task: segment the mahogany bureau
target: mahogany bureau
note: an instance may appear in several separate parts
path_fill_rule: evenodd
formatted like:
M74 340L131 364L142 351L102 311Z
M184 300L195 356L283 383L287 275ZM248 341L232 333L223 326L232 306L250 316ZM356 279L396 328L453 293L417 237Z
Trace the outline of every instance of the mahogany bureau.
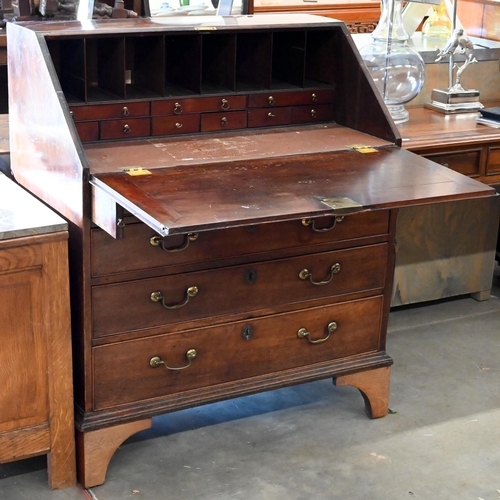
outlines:
M246 17L177 19L15 24L9 27L10 92L11 166L16 179L63 215L69 221L76 416L79 479L86 487L104 483L108 462L121 442L139 430L150 427L152 416L196 405L332 376L337 385L354 385L364 394L369 414L375 418L387 414L391 359L386 352L386 334L394 261L394 231L398 207L495 196L491 188L400 148L400 138L365 69L344 24L325 18L296 15Z

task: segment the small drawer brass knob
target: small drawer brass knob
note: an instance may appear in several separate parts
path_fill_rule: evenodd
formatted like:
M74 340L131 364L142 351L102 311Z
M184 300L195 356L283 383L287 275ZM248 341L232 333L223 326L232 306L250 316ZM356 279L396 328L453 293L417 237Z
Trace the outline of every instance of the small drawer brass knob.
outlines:
M124 116L128 116L130 115L130 111L129 111L128 107L124 106L122 112L123 110L123 114Z
M227 117L223 117L221 120L221 124L222 126L226 126L228 124L228 120Z
M174 105L174 114L181 114L183 112L182 107L180 103L176 102Z
M316 111L313 109L311 111L311 117L315 118L317 115Z
M275 104L275 100L273 96L269 96L268 99L268 103L269 105L273 105Z
M129 133L131 132L131 129L129 125L127 124L125 124L123 128L123 132L128 134Z
M312 93L311 98L313 102L316 102L317 100L317 95L314 93Z
M182 126L182 123L177 122L176 124L175 122L175 127L178 129L182 128L183 124Z
M274 118L276 115L270 112L269 112L267 116L270 118Z
M228 110L230 107L230 105L228 101L229 100L223 99L221 101L221 109L226 110Z

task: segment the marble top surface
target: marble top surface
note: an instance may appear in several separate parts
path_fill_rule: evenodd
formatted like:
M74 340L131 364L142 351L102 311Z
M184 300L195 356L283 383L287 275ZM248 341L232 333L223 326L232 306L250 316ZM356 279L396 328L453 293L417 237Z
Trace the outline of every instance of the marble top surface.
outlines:
M67 223L59 216L18 185L0 172L0 240L10 239L67 230Z

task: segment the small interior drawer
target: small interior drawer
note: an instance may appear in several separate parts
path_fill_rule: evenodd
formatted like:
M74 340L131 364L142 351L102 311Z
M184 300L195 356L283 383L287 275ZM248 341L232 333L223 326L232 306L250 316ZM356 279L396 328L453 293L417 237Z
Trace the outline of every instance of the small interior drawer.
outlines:
M286 125L291 123L292 109L291 107L281 107L277 108L251 109L248 112L248 127L263 127L281 125Z
M150 113L150 105L149 101L144 101L140 102L127 102L123 104L104 104L96 105L74 106L70 107L70 111L75 121L84 121L106 119L117 119L131 117L130 118L148 116Z
M327 103L333 102L334 98L334 91L329 89L327 90L318 90L291 92L274 92L249 95L248 102L248 107L253 108L270 107L291 106Z
M265 317L236 322L218 326L97 347L93 348L94 370L94 403L97 410L122 404L169 395L288 369L331 361L378 350L383 303L381 295L371 298ZM178 368L189 364L187 354L192 348L197 352L189 367L176 371L168 370L161 364L155 368L150 365L150 359L157 357L171 367ZM323 342L316 344L309 343L308 337L315 340L328 338ZM310 334L300 338L298 331L304 328Z
M104 121L100 122L100 139L104 140L119 139L127 139L135 137L144 137L150 135L150 118L131 118L133 119L115 120Z
M82 142L97 141L99 138L99 121L90 121L88 122L79 122L75 124L79 137Z
M178 115L189 113L211 112L237 110L246 108L247 100L247 95L229 96L215 97L189 98L179 99L158 100L152 102L151 112L152 116L169 115L173 114Z
M200 131L200 114L195 113L191 114L156 117L152 117L152 136L167 135L173 135L191 133L195 133Z
M308 247L351 239L387 234L389 229L389 211L367 211L338 218L332 217L325 217L231 228L183 235L160 237L147 225L140 223L126 225L123 239L114 239L101 229L93 229L91 237L92 253L92 275L96 277L161 267L168 267L185 264L206 263L205 267L228 258L253 256L254 260L268 259L270 252L288 249L301 253ZM323 232L316 231L328 229Z
M234 111L232 112L210 113L201 115L201 132L205 132L246 128L247 124L247 111Z
M387 243L321 253L195 272L190 272L113 284L94 286L92 290L93 318L93 336L99 337L207 318L266 309L287 304L293 304L360 291L380 291L383 287L388 254Z
M315 122L328 121L333 119L333 104L321 104L319 105L314 105L293 107L292 112L291 119L292 123L302 123Z

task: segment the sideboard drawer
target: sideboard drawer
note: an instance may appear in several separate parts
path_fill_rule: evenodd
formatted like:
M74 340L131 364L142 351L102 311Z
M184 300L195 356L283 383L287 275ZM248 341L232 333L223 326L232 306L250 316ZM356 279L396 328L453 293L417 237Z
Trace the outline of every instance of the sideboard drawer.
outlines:
M383 286L386 269L388 248L386 243L355 248L217 269L166 276L107 285L94 286L92 290L93 316L93 337L102 337L114 334L182 323L188 321L219 316L266 309L287 304L298 304L307 301L367 290L374 290L379 293Z
M187 114L185 115L179 115L159 117L152 118L152 136L166 135L192 133L200 132L200 114Z
M106 119L122 119L147 116L149 115L150 105L149 101L144 101L142 102L129 102L122 104L113 104L74 106L70 107L71 112L75 121L82 121Z
M500 147L488 147L488 152L486 172L488 176L489 175L500 174Z
M119 139L150 136L150 118L131 118L133 119L116 120L104 121L100 122L100 138L103 140Z
M435 162L445 166L464 175L471 176L476 176L480 175L481 148L477 149L467 150L457 152L453 152L441 154L426 154L424 156Z
M345 303L236 322L213 327L95 347L93 351L94 367L94 408L101 409L147 399L155 398L293 368L330 361L379 350L379 339L383 305L382 295L371 298ZM160 365L156 368L150 367L150 360L157 356L172 368L188 365L186 354L191 349L196 349L196 356L185 370L171 371ZM311 333L305 337L299 337L298 333L301 328ZM330 334L329 338L321 343L313 344L308 341L326 338Z
M212 262L238 256L260 255L259 260L267 259L269 252L285 249L295 249L299 253L305 247L333 242L387 234L389 230L389 211L368 211L339 218L329 217L265 224L196 233L190 235L178 235L161 238L145 224L131 224L126 226L124 239L114 239L101 229L92 229L92 275L95 277L152 268L200 262ZM312 228L319 229L332 228L324 232L317 232Z

